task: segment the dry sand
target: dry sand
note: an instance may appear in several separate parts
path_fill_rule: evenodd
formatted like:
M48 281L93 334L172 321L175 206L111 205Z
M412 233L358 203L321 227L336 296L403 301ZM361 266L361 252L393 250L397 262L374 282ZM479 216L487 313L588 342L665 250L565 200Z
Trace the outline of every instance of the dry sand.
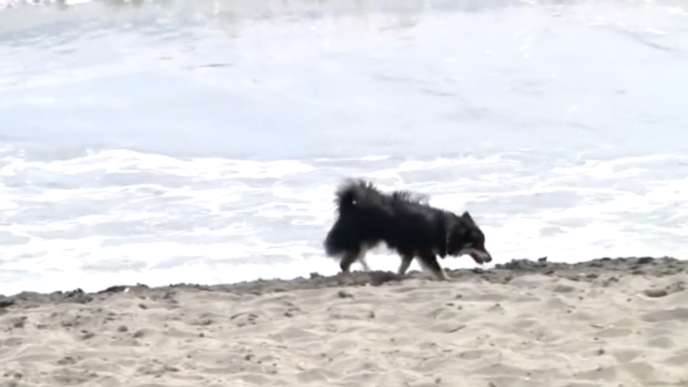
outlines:
M93 295L79 291L49 294L25 293L0 299L0 386L231 386L381 386L522 387L671 386L688 385L688 263L672 259L631 258L596 260L573 265L518 260L487 271L452 271L453 281L444 283L425 279L417 272L401 279L389 273L353 273L349 276L321 277L288 281L264 281L218 286L177 285L163 288L115 287Z

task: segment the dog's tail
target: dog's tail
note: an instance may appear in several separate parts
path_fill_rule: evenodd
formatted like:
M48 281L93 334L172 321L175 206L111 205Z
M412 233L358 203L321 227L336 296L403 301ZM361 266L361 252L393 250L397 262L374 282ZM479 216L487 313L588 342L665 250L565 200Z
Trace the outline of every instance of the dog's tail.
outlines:
M338 214L338 218L327 235L324 244L326 254L331 257L338 257L344 254L351 254L356 255L360 249L361 241L359 235L359 222L363 219L359 216L358 211L370 205L376 192L377 192L371 183L356 179L346 179L338 188L335 193L335 203Z
M335 203L339 214L341 215L354 209L361 204L371 190L374 189L371 184L362 180L352 179L347 179L340 185L335 194Z

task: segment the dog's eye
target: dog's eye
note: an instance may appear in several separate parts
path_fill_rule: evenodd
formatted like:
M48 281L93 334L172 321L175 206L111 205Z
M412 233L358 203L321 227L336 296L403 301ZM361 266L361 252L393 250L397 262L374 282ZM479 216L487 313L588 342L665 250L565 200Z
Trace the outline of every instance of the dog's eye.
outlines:
M473 244L472 243L468 243L464 245L463 248L465 249L472 248L473 246Z

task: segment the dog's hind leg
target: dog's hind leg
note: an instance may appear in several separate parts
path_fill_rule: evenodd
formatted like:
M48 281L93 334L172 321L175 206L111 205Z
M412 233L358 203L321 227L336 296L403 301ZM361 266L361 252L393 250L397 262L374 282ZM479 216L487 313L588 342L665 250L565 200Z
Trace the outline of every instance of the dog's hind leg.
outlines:
M358 252L348 252L341 258L340 263L340 268L342 272L347 273L350 271L350 268L352 264L358 260L359 254Z
M365 257L367 250L361 247L355 251L348 252L341 258L340 263L340 267L343 272L349 272L351 265L357 261L359 261L363 267L365 271L369 271L369 267L365 259Z
M415 257L411 254L401 254L401 257L402 261L398 269L398 275L405 275L405 274L408 269L414 258Z
M420 263L424 270L432 272L435 277L440 280L449 280L448 276L444 270L439 264L436 258L435 254L428 252L423 252L419 257Z
M367 263L365 256L365 251L363 251L359 256L358 260L359 262L362 266L365 272L366 271L370 271L370 268L368 264Z

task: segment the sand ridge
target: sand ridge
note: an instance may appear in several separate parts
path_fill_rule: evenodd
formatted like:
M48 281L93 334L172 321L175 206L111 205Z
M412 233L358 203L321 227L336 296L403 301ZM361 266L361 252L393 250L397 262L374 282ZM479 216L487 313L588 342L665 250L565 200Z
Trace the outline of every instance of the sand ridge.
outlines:
M211 286L183 284L151 289L143 285L113 287L98 293L76 291L48 294L26 293L0 298L0 386L241 386L280 385L414 387L465 386L507 387L526 386L688 386L688 263L670 258L621 258L589 261L576 264L516 260L488 270L450 271L452 282L433 281L425 274L416 272L402 278L390 273L373 272L327 277L317 275L292 281L270 280Z

